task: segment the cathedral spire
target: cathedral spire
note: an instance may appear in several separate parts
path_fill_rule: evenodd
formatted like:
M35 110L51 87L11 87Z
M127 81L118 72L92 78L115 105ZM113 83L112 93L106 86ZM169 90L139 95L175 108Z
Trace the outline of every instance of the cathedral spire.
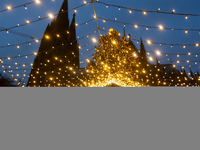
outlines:
M63 4L62 5L59 13L64 12L62 11L67 11L68 9L68 0L64 0Z
M64 29L69 27L69 22L68 7L68 0L64 0L59 12L59 13L57 17L56 22L58 22L57 26L58 26L59 29L63 31Z

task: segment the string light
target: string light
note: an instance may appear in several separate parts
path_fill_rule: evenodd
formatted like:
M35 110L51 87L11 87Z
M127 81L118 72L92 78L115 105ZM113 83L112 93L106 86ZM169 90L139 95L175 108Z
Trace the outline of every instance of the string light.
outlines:
M146 41L148 42L146 43L151 44L151 41L149 40Z
M161 55L160 51L156 51L157 56L158 55Z
M159 29L163 30L164 29L162 25L159 25Z
M26 20L26 23L29 24L31 22L28 20Z
M98 41L94 38L92 38L92 41L95 43Z
M49 18L54 18L54 15L50 13L49 15L48 13Z
M188 19L188 16L186 14L185 19Z
M38 4L41 3L40 0L36 0L34 1Z
M11 6L7 6L7 9L10 10L13 8Z

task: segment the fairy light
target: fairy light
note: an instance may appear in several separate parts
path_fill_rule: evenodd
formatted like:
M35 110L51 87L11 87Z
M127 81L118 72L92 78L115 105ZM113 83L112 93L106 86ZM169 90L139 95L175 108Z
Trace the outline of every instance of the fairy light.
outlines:
M11 6L7 6L7 9L10 10L13 8Z
M175 13L175 9L174 10L173 8L172 13Z
M199 45L197 42L196 46L198 47Z
M160 51L156 51L157 56L158 55L161 55Z
M84 0L84 4L87 4L86 0L85 2Z
M188 19L188 16L186 14L185 19Z
M188 53L188 55L191 55L191 53Z
M112 42L115 46L116 43L117 42L113 40Z
M129 10L129 13L132 13L132 10Z
M37 55L36 51L35 53L34 51L34 55Z
M188 32L186 29L185 31L186 35Z
M150 59L148 60L153 61L153 58L151 57L148 58Z
M148 42L146 43L151 44L151 41L149 40L146 41Z
M98 41L94 38L92 38L92 41L95 43Z
M159 25L159 29L163 30L164 29L162 25Z
M20 48L19 44L18 46L17 44L17 48Z
M133 26L136 28L138 28L138 26L136 25Z
M41 3L40 0L36 0L34 1L38 4Z
M26 20L26 23L29 24L31 22L28 20Z
M37 39L34 41L38 43L40 41Z
M45 36L46 38L47 39L51 38L47 35Z
M49 15L48 13L49 18L54 18L54 15L50 13Z
M185 44L184 46L183 44L183 48L186 48Z
M159 7L157 11L158 11L159 13L160 9Z
M143 13L145 16L147 14L145 10Z

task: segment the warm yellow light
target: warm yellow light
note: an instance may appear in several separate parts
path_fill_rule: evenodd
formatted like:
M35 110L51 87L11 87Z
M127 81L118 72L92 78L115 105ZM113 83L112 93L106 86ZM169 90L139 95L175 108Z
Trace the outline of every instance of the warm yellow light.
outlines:
M173 9L172 11L174 14L175 10L175 9Z
M131 9L130 11L129 9L129 13L132 13Z
M19 44L18 46L17 44L17 48L20 48Z
M88 59L86 59L89 64L90 60Z
M54 15L52 14L48 14L49 18L54 18Z
M156 51L157 56L158 55L160 55L162 54L158 51Z
M47 35L45 36L46 38L47 39L51 38Z
M113 44L116 44L116 41L112 41Z
M198 42L196 45L197 46L199 46Z
M187 29L186 31L185 29L185 33L188 33Z
M8 60L10 60L10 57L8 57Z
M179 55L176 56L179 57Z
M146 30L148 30L148 27L146 27Z
M26 20L26 23L29 24L31 22L28 20Z
M150 59L148 60L153 61L153 58L151 57L148 58Z
M92 38L92 40L95 44L97 42L96 38Z
M60 37L59 33L58 35L57 33L57 37Z
M76 22L76 26L78 26L78 24Z
M146 43L151 44L151 41L149 40L146 41L148 42Z
M85 2L84 0L84 4L87 4L86 0Z
M187 60L187 63L189 63L189 60Z
M7 6L7 9L10 10L13 8L11 6Z
M106 22L104 18L103 22Z
M35 42L39 42L38 38L37 40L36 38Z
M176 62L179 63L179 61Z
M174 69L176 66L177 65L173 65Z
M191 53L188 53L188 55L191 55Z
M164 29L162 25L159 25L159 29L163 30Z
M137 27L139 26L135 25L134 24L135 28L139 28Z
M114 31L114 29L112 28L110 28L109 31L110 32Z
M71 70L72 70L72 67L68 68Z
M137 55L138 54L134 53L133 56L136 57Z
M186 14L185 19L188 19L188 16Z
M55 57L55 61L56 60L59 58Z
M40 0L35 0L35 2L39 4L40 2Z
M144 10L143 14L146 15L146 12Z

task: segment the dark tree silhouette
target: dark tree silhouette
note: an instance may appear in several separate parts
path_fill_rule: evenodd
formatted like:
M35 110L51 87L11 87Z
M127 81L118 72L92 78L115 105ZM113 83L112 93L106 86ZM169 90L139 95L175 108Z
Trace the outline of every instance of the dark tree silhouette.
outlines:
M15 86L14 81L13 81L10 79L4 76L0 73L0 87L6 87L11 86Z

